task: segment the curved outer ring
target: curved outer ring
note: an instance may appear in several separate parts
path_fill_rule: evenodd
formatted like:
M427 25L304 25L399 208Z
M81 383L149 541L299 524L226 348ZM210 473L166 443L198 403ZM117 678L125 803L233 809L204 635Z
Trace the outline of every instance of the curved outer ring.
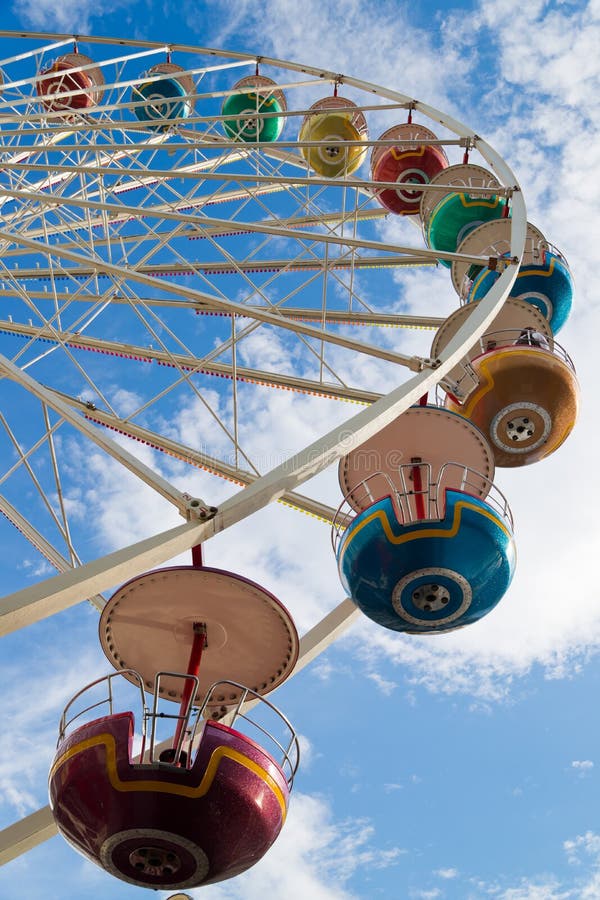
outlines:
M158 565L206 540L276 500L286 491L292 490L333 463L391 422L437 384L460 360L468 349L485 333L511 290L525 246L526 209L523 197L513 172L498 153L472 130L429 105L401 93L358 79L314 67L261 56L260 63L317 77L338 85L345 84L409 107L450 130L478 150L505 187L513 188L510 251L514 264L507 266L497 281L442 352L434 367L425 369L394 390L334 429L224 502L214 517L207 521L191 520L177 527L5 597L0 622L0 635L53 614ZM0 859L6 862L55 833L50 815L42 810L32 817L26 837L20 823L5 830L0 848ZM105 38L82 37L89 44L117 44L124 47L165 49L164 43ZM231 59L248 60L247 54L183 45L169 45L169 50L195 54L205 52ZM4 32L0 36L72 42L72 34ZM320 653L337 635L339 624L331 631L331 613L324 622L318 645ZM0 239L11 236L0 228ZM135 272L127 275L135 280Z

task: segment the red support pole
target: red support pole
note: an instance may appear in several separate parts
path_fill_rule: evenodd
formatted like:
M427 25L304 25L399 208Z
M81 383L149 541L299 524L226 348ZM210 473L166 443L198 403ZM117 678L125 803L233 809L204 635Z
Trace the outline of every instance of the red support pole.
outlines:
M197 545L192 547L192 565L195 567L202 567L203 563L202 550L201 545Z
M422 407L427 405L428 395L427 393L420 398L419 399L419 406L423 406Z
M422 492L422 480L419 463L412 466L411 471L414 491L416 514L418 519L425 519L425 501Z
M193 624L194 635L187 670L187 675L198 676L203 651L207 643L207 635L206 624L197 622ZM180 717L178 721L176 730L173 741L173 751L177 748L186 720L184 717L195 686L193 680L189 679L185 681L182 695L179 713Z

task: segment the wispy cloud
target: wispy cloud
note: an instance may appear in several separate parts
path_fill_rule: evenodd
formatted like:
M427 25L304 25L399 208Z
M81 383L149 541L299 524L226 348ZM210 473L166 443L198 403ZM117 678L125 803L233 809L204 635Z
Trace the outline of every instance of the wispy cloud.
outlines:
M385 678L380 674L375 672L371 672L366 675L367 677L376 684L377 688L386 696L390 696L396 688L397 686L396 682L390 680Z
M457 868L452 867L447 868L442 868L435 871L434 874L441 878L445 880L449 880L453 879L457 877L459 873Z
M571 767L580 777L584 777L590 773L594 767L594 762L590 760L573 760L571 763Z
M99 655L77 653L68 638L62 643L66 653L64 657L47 649L37 653L35 670L30 666L27 659L20 662L5 662L0 669L0 678L3 684L18 688L20 701L7 707L3 714L4 726L0 733L0 807L2 817L6 820L29 813L46 803L46 777L55 751L59 718L63 708L73 694L100 674L103 667ZM29 698L35 698L33 702L27 702Z
M105 11L93 0L61 0L61 3L55 3L50 0L13 0L12 9L14 13L20 17L23 22L37 29L53 31L58 30L68 34L77 33L89 33L93 19L103 15ZM112 0L111 5L113 10L133 5L133 0Z
M256 867L228 884L226 888L216 887L203 888L203 895L212 900L261 900L266 896L285 896L293 900L350 900L356 896L347 885L353 874L359 869L395 866L407 852L401 847L380 848L373 827L368 820L334 821L331 809L323 799L295 793L285 829L270 852Z
M470 900L481 900L486 897L492 897L496 900L596 900L600 895L600 836L594 832L589 831L563 842L563 848L567 861L572 867L572 872L566 876L560 876L550 871L513 880L508 874L492 881L460 871L455 866L436 870L433 874L447 882L452 882L452 897L464 897ZM432 885L414 889L410 896L418 900L446 896L444 889Z
M399 783L385 783L383 787L386 793L392 793L398 791L403 790L403 785Z

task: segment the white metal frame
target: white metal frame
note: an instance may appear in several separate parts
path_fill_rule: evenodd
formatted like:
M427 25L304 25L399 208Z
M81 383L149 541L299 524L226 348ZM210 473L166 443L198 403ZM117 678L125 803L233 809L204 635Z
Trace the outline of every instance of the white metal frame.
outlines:
M408 366L415 374L405 383L384 397L349 390L348 397L370 405L262 477L237 469L230 474L246 485L212 515L202 500L190 505L191 500L85 420L83 407L73 398L59 397L6 358L0 359L0 372L18 382L170 500L189 519L184 524L75 568L32 530L26 536L62 570L57 576L4 597L0 614L0 634L6 634L91 597L101 606L101 592L163 562L219 533L279 498L331 519L333 511L294 493L298 487L385 427L443 379L490 326L512 286L525 243L526 215L524 200L513 173L499 155L472 130L434 108L398 92L340 74L263 56L260 64L305 75L308 83L320 82L347 85L388 101L390 106L417 111L455 133L459 145L477 150L492 168L512 201L511 259L498 280L436 360L410 358L353 341L300 320L293 321L281 311L263 306L242 306L226 298L164 282L161 286L177 302L248 316L250 311L256 322L266 322L321 341L334 343ZM0 833L0 862L6 862L56 833L48 806ZM296 673L330 645L359 614L347 599L302 638ZM370 246L373 251L413 255L415 249L296 229L278 228L251 221L239 230L287 236L350 248ZM35 201L48 209L63 202L60 193L53 195L47 188L59 189L63 177L55 164L51 180L42 177L48 166L27 160L27 152L6 162L9 168L41 172L38 192L27 187L5 193L19 201ZM234 68L257 61L244 54L179 45L85 37L90 44L118 44L150 57L169 51L200 53L229 61L223 64ZM104 272L118 278L123 268L78 251L78 245L48 244L49 234L41 234L50 258L67 260L88 268L90 275ZM106 201L100 192L95 198L81 196L78 204L101 222L138 214L135 208ZM67 170L100 177L121 157L135 152L135 146L117 145L114 156L101 152L97 166L65 166ZM161 217L176 228L198 228L198 219L174 206L160 211ZM21 36L54 42L43 49L51 52L70 45L72 36L32 34ZM299 145L286 142L263 149L272 159L294 160L288 150ZM144 184L171 177L173 172L140 168L137 176ZM202 233L209 236L232 223L216 217L202 220ZM152 276L139 267L126 276L142 287L156 284ZM245 148L212 136L234 160L242 157ZM264 178L265 190L278 190L291 179L276 175ZM456 255L424 250L417 254L421 264ZM200 169L209 181L209 167L203 163L177 174L192 178ZM19 235L19 244L40 251L41 240ZM4 221L0 240L15 241L9 222ZM350 178L347 183L367 193L370 182ZM292 183L318 185L321 180L299 176ZM24 525L17 511L5 505L17 527ZM156 134L148 140L159 146L166 137ZM66 340L57 326L52 335L58 342ZM40 54L39 47L11 59ZM61 136L52 128L49 141L60 142ZM255 379L267 378L267 373L253 372ZM192 515L203 509L204 520ZM9 32L0 32L0 38L12 36ZM192 124L204 124L200 115ZM303 386L316 391L316 383ZM110 414L97 412L107 420Z

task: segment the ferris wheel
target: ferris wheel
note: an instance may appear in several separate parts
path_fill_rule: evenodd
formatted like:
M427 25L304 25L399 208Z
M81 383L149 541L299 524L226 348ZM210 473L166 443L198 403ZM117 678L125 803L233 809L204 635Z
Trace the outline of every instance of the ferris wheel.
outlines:
M493 484L494 467L533 463L563 443L576 419L578 390L571 360L554 339L571 303L572 283L565 258L527 218L522 193L510 168L478 134L428 105L390 89L306 65L228 51L137 41L0 33L1 218L0 223L1 508L7 533L19 532L60 574L4 598L1 632L8 633L87 599L100 610L102 647L114 668L136 689L156 697L147 743L138 753L172 785L216 751L241 764L266 794L262 844L232 860L216 846L198 847L190 833L167 837L161 824L141 829L130 806L100 848L69 832L69 798L61 792L76 747L102 746L116 760L134 725L121 717L107 740L65 709L51 782L56 821L71 842L118 878L152 887L182 889L242 872L267 850L283 823L297 762L295 732L264 695L322 651L361 610L383 626L424 634L459 627L485 615L507 589L515 565L510 509ZM241 575L207 567L198 548L211 538L277 500L329 523L347 599L301 640L280 600ZM74 501L91 489L85 458L99 454L153 489L182 515L184 523L95 560L82 552L92 532ZM258 429L273 436L272 459L284 456L278 423L263 411L260 398L278 389L332 406L336 426L274 467L259 465L251 448ZM226 730L253 703L266 705L290 733L280 761L272 764ZM455 313L439 316L435 300L418 311L399 287L403 272L444 267ZM8 860L57 829L48 809L5 831L2 850ZM344 505L337 509L298 490L303 483L337 461ZM222 503L175 486L200 470L237 486ZM156 699L180 701L175 738L165 750L155 735ZM388 577L381 596L364 587L373 581L372 560L383 556ZM441 539L444 523L460 519L468 549ZM131 619L139 624L151 609L153 623L140 650L131 633ZM192 548L192 565L159 569L167 560ZM501 559L493 585L482 581L490 556ZM401 549L418 537L418 565ZM347 417L338 412L340 400L363 408ZM177 479L161 464L158 457L177 463ZM166 650L165 620L177 636ZM195 605L199 592L209 598L200 612ZM101 593L125 583L107 602ZM204 798L204 773L193 789Z

